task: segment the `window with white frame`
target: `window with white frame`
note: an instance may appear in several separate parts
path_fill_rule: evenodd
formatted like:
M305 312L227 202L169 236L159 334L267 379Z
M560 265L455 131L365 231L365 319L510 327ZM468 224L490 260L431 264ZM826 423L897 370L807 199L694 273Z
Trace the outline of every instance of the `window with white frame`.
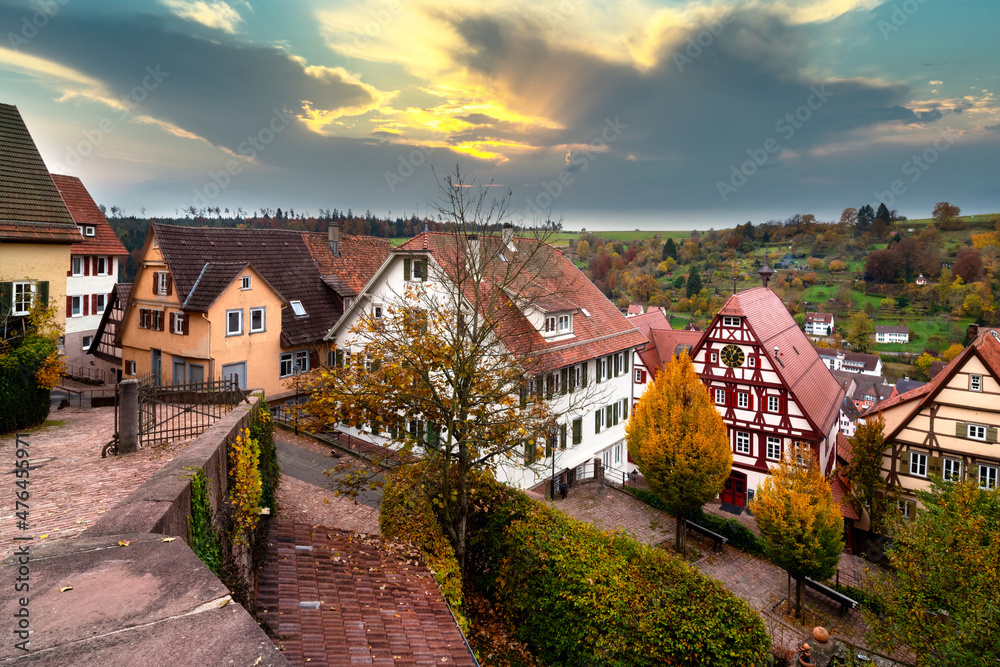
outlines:
M748 365L750 368L756 367L756 357L752 356L747 357Z
M897 507L902 517L907 519L911 518L912 514L912 508L913 504L912 501L902 500L897 500Z
M750 396L748 392L737 392L737 407L745 409L748 409L750 405Z
M728 327L740 327L740 317L724 316L723 319L723 326Z
M82 349L87 350L91 346L93 339L93 335L82 336Z
M999 467L991 465L981 464L978 467L978 472L979 488L985 490L991 490L997 488L998 468Z
M381 319L383 316L383 308L382 304L374 304L372 307L372 315L373 319Z
M947 481L960 481L961 477L961 460L949 458L944 458L942 462L942 478Z
M619 444L614 446L613 453L614 451L613 459L613 463L616 465L620 464L622 460L622 446L623 445Z
M305 317L307 313L303 305L300 300L293 300L289 302L289 304L293 310L293 314L297 317Z
M610 449L602 452L602 466L606 469L611 467L611 463L612 453Z
M781 402L780 397L776 396L767 396L767 408L768 412L776 413L780 412Z
M71 296L71 310L70 317L82 317L83 315L82 309L83 297L81 296Z
M561 334L566 333L570 333L572 330L572 320L571 315L567 314L558 316L558 332Z
M986 441L987 437L987 427L983 425L967 424L967 438L983 441Z
M635 382L639 384L645 384L647 381L647 371L642 369L635 369Z
M777 461L781 459L782 443L780 438L768 436L766 440L766 453L767 459Z
M544 331L547 333L552 333L556 331L557 325L557 318L554 316L546 316L544 326Z
M95 237L96 234L96 230L94 226L84 226L84 235L87 237Z
M12 316L27 316L30 312L34 298L36 286L31 282L13 282L13 303Z
M241 275L241 290L250 290L252 287L252 275Z
M250 323L249 330L251 334L263 332L266 330L266 311L265 307L255 307L250 309Z
M71 264L71 271L73 276L82 276L84 271L83 264L83 257L72 257Z
M93 314L102 314L106 307L107 295L103 294L95 294L94 297L94 310Z
M724 389L714 389L714 400L716 404L721 405L725 405L726 393Z
M300 350L292 352L282 353L279 358L279 373L280 377L288 377L293 375L297 372L302 373L309 371L309 354L308 350Z
M183 313L173 312L171 315L171 332L178 335L184 335L185 323L185 316Z
M975 391L977 392L982 391L982 375L976 374L970 374L970 391Z
M712 363L717 363L718 361L718 354L714 352L713 351L710 355L711 364Z
M226 336L240 335L243 334L243 309L236 309L234 310L227 310L226 315Z
M95 264L95 274L99 276L106 276L108 272L107 258L103 256L99 256L94 258Z
M163 271L155 272L155 294L160 295L169 295L169 272Z
M736 452L740 454L750 454L750 435L748 432L736 431Z
M909 474L922 477L927 477L927 455L917 452L913 452L909 452L910 459Z

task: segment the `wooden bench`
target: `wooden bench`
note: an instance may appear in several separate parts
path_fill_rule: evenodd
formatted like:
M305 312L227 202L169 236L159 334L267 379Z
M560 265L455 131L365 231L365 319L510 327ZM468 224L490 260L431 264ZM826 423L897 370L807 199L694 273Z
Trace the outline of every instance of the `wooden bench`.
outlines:
M806 577L804 580L806 586L826 596L840 605L840 615L842 616L847 609L855 609L858 604L855 600L823 584Z
M685 520L686 529L693 531L713 540L713 550L717 551L721 551L722 545L726 544L729 540L728 538L697 524L694 523L689 520Z

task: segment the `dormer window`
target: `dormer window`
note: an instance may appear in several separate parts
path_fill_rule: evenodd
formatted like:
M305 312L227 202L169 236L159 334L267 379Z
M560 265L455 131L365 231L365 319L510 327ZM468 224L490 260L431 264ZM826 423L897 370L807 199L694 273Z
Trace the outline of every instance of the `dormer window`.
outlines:
M94 226L84 226L84 236L89 237L95 237L96 231Z
M307 314L305 308L300 300L293 300L289 302L289 303L296 317L305 317Z
M545 318L545 322L544 331L547 333L551 333L556 331L557 325L557 318L554 316L549 316Z
M571 313L554 315L546 315L543 330L546 335L564 335L571 334L573 330L572 317Z

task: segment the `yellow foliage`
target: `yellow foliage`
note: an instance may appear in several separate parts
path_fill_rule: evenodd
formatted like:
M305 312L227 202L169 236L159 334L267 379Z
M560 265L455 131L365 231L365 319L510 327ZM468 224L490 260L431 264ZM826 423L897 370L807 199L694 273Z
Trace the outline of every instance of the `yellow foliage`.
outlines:
M51 389L57 386L65 371L65 363L62 357L56 352L52 352L46 358L43 364L37 369L35 377L38 388Z
M996 231L979 234L971 234L971 240L973 245L977 250L981 250L989 246L1000 246L1000 232Z
M658 374L655 382L647 387L626 426L628 451L655 493L663 499L672 515L683 516L692 513L718 494L730 472L732 464L732 452L724 421L711 402L704 386L695 373L692 362L686 353L676 357Z
M256 528L259 517L259 509L262 492L262 482L259 467L259 445L250 435L249 429L243 429L241 433L230 447L230 468L229 473L232 480L230 495L233 508L233 540L235 544L245 543L248 535Z

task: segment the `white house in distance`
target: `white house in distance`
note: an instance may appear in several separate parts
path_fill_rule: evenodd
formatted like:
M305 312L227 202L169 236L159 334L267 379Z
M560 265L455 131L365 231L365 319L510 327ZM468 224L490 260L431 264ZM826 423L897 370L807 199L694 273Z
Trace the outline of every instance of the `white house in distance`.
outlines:
M71 246L71 263L67 271L65 349L68 374L77 377L97 377L113 383L115 367L106 361L88 354L110 295L121 274L121 263L129 254L109 223L80 180L75 177L53 174L52 178L69 212L80 230L82 241Z
M882 377L883 373L883 366L879 356L870 354L848 351L849 350L813 347L829 370L838 371L844 371Z
M736 293L728 299L692 351L695 369L726 422L733 451L733 468L720 496L722 501L738 508L745 507L754 490L781 459L787 447L797 442L807 443L815 453L824 474L830 474L835 464L836 439L840 425L840 410L844 392L778 297L766 285Z
M821 336L828 336L832 335L834 328L834 316L830 313L823 313L809 312L806 315L805 330L806 335Z
M327 335L327 340L336 343L337 349L361 354L362 348L349 332L366 314L376 318L387 316L390 304L399 307L417 305L405 298L407 285L439 294L445 302L456 256L465 259L465 252L497 253L494 261L516 261L517 253L535 253L536 260L525 266L521 290L532 295L517 307L521 294L511 294L508 330L517 332L517 340L529 344L534 356L533 379L555 389L550 400L554 412L559 415L559 446L533 465L511 460L498 465L496 477L521 489L543 489L553 470L568 482L591 472L594 459L600 458L612 476L629 472L624 426L633 400L632 352L647 340L603 294L559 251L533 238L487 236L480 241L447 233L425 231L394 250ZM338 426L343 432L381 444L384 440L365 428Z
M909 328L905 326L881 325L876 325L875 330L875 339L877 343L893 343L904 344L909 342Z

